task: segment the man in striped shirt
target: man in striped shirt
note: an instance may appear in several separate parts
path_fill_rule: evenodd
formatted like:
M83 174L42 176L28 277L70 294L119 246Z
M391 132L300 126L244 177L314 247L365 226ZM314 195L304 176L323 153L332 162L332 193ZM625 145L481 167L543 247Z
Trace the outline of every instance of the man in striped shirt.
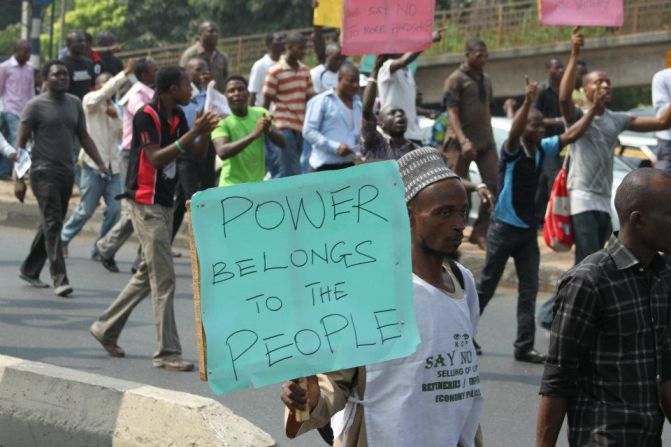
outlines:
M278 177L285 177L300 174L300 156L303 145L302 131L307 102L314 94L309 68L301 62L306 53L306 40L300 33L293 33L288 36L286 54L281 57L278 63L274 64L267 73L263 90L264 98L264 108L268 109L273 102L274 106L275 127L282 133L286 142L286 147L279 151L278 157L279 165Z

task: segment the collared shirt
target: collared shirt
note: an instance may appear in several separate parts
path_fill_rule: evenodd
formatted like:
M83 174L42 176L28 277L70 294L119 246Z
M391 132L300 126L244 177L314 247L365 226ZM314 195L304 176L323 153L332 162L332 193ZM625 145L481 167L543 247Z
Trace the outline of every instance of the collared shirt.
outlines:
M549 82L546 81L541 84L538 91L538 94L534 103L534 107L538 109L542 114L544 118L556 118L561 117L560 104L559 106L558 92L553 89ZM558 135L562 133L564 126L560 124L554 124L551 126L545 126L545 135L548 136Z
M202 112L204 111L207 93L207 89L199 89L193 83L191 84L192 90L192 97L190 102L186 105L180 107L184 113L187 121L188 126L190 129L195 121L197 112Z
M126 191L125 196L140 204L147 205L159 205L170 207L174 205L174 192L176 180L176 159L160 167L156 167L149 162L145 150L167 147L189 131L183 112L179 107L175 108L173 116L169 119L162 110L163 106L157 98L136 113L133 119L133 133L132 146L129 159L129 166L126 178Z
M284 128L301 132L304 124L307 99L314 95L314 91L308 67L298 60L298 68L294 68L286 61L286 55L282 55L278 62L269 69L264 83L263 94L271 99L275 106L274 113L276 127L280 129Z
M117 117L112 117L107 114L108 107L112 105L111 99L122 85L126 82L127 78L123 70L105 83L101 89L90 92L85 95L82 103L86 120L88 133L92 138L105 165L110 168L113 174L119 173L119 160L118 141L121 135L121 119ZM95 170L98 166L82 148L79 158Z
M367 120L362 118L361 131L361 136L362 156L367 161L392 160L397 160L410 151L419 147L411 141L406 139L402 145L398 146L393 145L391 137L378 131L376 122Z
M653 76L652 83L652 101L654 109L658 117L669 107L671 106L671 68L667 68L658 72ZM664 140L671 140L671 129L666 129L656 133L657 138Z
M660 404L662 383L671 379L671 353L670 322L671 268L659 254L647 268L613 235L606 248L588 257L564 276L559 283L556 315L552 326L549 350L541 387L540 395L568 398L569 444L573 446L661 446L661 433L665 415Z
M316 169L323 165L348 163L354 160L355 154L349 154L345 156L338 155L337 151L340 145L344 144L353 149L358 145L362 113L361 99L358 95L353 98L352 109L348 108L337 95L336 91L331 89L312 98L308 103L305 123L303 127L303 135L306 141L312 145L312 151L309 159L311 167Z
M493 93L491 79L486 73L479 74L472 71L465 62L446 79L444 88L447 107L457 107L460 123L465 136L471 141L477 151L482 151L491 149L496 150L491 124L491 103L493 99Z
M186 49L182 55L180 61L181 66L185 67L190 59L194 57L201 57L209 62L209 67L212 77L216 82L217 88L220 92L224 93L224 83L228 75L228 57L217 49L215 49L209 57L199 41L192 46Z
M256 95L255 106L262 107L264 102L263 91L263 87L266 75L271 66L275 63L268 53L263 56L263 57L256 61L252 67L250 74L248 90Z
M133 85L120 101L120 104L124 107L123 120L122 147L123 150L130 150L133 133L133 118L136 112L143 106L151 101L154 95L154 90L150 87L138 81Z
M20 66L13 55L10 59L0 64L0 94L4 107L4 111L20 116L27 102L35 96L34 79L34 71L32 66L28 63Z

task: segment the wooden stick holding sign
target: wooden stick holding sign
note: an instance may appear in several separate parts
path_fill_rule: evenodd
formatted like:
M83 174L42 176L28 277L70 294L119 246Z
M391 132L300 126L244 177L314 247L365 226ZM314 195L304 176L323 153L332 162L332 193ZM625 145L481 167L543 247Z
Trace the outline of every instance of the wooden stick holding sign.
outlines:
M186 201L186 221L188 225L189 242L192 271L192 282L194 297L194 302L195 322L199 369L199 376L201 381L208 381L208 376L207 371L206 338L201 315L200 268L196 245L194 237L191 216L191 201Z
M310 406L308 384L308 379L305 377L299 379L299 385L306 393L308 397L308 400L306 404L306 410L295 409L295 418L297 422L304 422L310 420L310 409L309 411Z

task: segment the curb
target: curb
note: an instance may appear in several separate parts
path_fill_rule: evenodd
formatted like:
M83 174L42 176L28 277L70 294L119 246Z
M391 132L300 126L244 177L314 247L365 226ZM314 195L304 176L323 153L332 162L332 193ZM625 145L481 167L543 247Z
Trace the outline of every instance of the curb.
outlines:
M36 203L19 203L0 198L0 225L22 228L35 228L41 217ZM555 265L544 264L542 257L539 275L539 291L548 292L554 292L559 279L566 270ZM462 255L460 261L465 267L472 271L477 280L484 265L485 257L483 252L479 252L467 250L462 250ZM85 225L80 233L92 237L97 237L102 221L102 212L99 208ZM518 284L514 264L510 259L498 286L515 288ZM174 248L189 250L189 240L187 230L187 226L183 224L173 243ZM138 242L134 234L131 240ZM68 215L74 210L71 206Z
M45 446L65 445L73 447L97 445L132 446L215 446L270 447L277 445L272 437L248 421L212 399L54 366L0 355L0 446Z

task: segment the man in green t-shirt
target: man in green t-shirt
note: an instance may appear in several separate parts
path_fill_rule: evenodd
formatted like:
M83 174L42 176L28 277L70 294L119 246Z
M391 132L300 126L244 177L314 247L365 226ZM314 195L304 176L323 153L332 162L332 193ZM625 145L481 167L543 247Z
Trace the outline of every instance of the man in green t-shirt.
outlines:
M272 117L264 107L248 107L249 96L247 82L243 77L235 75L228 78L224 84L225 92L232 114L220 121L216 129L212 132L212 140L217 154L223 161L219 186L227 186L237 184L262 181L266 173L264 149L264 135L267 135L272 142L281 148L285 148L285 142L281 133L272 126Z

